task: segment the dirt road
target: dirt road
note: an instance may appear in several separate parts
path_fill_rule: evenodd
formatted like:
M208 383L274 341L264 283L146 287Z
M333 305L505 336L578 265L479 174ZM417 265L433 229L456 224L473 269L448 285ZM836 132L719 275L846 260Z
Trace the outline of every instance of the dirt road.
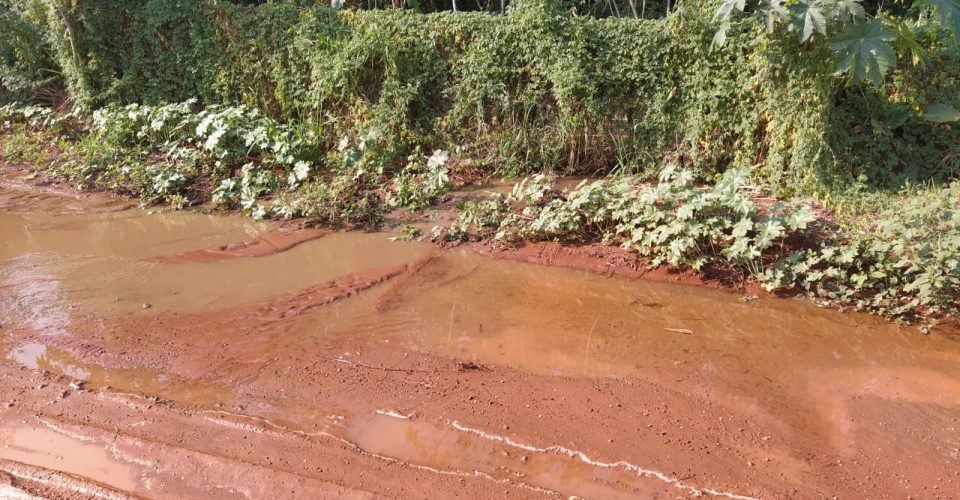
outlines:
M868 316L824 310L798 300L748 296L728 291L591 272L630 267L624 257L586 249L571 259L547 248L528 249L520 262L492 258L465 247L443 251L425 243L390 241L391 234L303 232L233 217L138 211L122 200L6 184L0 195L0 498L275 498L378 497L413 498L486 497L683 498L698 496L740 498L957 498L960 483L960 327L944 323L927 335Z

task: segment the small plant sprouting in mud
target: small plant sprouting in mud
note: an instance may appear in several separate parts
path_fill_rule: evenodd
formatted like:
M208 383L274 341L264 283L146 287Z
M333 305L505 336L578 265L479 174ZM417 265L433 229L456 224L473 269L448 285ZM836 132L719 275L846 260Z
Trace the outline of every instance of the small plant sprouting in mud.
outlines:
M401 235L389 238L393 241L412 241L418 239L422 235L422 231L414 226L408 225L403 225L400 229L400 234Z
M445 165L449 157L448 152L441 150L436 150L424 163L422 154L417 149L408 159L408 163L393 179L392 185L387 197L387 203L391 206L416 211L426 208L436 203L449 189L450 185L449 172Z

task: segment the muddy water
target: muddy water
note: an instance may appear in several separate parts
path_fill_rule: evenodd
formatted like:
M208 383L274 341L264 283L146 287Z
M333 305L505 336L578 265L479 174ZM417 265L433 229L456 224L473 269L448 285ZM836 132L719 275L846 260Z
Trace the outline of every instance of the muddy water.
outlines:
M132 492L136 484L135 474L137 470L128 464L119 463L105 451L104 447L87 443L80 439L66 435L50 428L22 426L0 429L0 442L3 446L0 450L0 460L11 460L53 470L67 470L74 474Z
M227 307L270 297L371 267L402 264L426 253L427 245L394 245L384 234L335 234L298 244L281 254L229 259L192 259L190 252L212 250L264 236L269 229L263 224L241 218L179 213L150 214L137 210L95 213L53 212L50 199L40 203L45 210L30 212L34 197L29 199L0 211L0 284L8 293L0 308L2 316L15 317L51 334L64 332L71 314L124 314L152 309L158 311L186 311Z
M640 456L605 458L582 450L575 436L560 444L526 441L504 427L492 428L464 422L453 408L432 416L418 414L408 387L392 404L374 404L378 397L353 393L332 397L330 382L302 377L308 366L322 362L355 369L403 371L410 352L458 361L469 373L506 369L573 382L583 380L643 381L751 421L757 429L725 428L725 421L695 423L708 431L756 434L737 451L752 467L757 455L800 484L813 467L796 443L808 442L827 455L859 461L871 453L910 452L909 470L960 468L960 335L945 327L929 336L868 316L820 309L800 300L745 297L729 292L603 276L580 271L493 260L463 248L438 252L427 244L389 241L390 234L362 232L276 236L280 228L239 218L183 213L146 213L117 200L0 190L0 325L6 362L84 382L80 387L155 396L200 409L225 408L287 428L337 438L369 454L434 472L483 478L497 484L522 484L528 493L558 493L595 498L626 498L732 492L699 488L710 480L648 468ZM47 428L28 426L0 430L0 458L86 477L124 491L134 491L130 461L118 462ZM869 425L880 413L899 427L900 435ZM232 253L265 242L275 251ZM644 432L640 429L607 429L604 437ZM386 367L366 353L391 353ZM432 382L421 380L415 387L429 391Z
M675 486L652 474L646 474L627 464L599 463L568 449L541 449L518 443L500 440L453 422L452 426L446 422L434 423L381 413L360 416L353 420L345 436L369 452L396 458L410 463L427 464L446 469L468 470L502 480L508 480L511 476L523 477L526 483L550 491L560 491L585 498L647 498L675 491Z

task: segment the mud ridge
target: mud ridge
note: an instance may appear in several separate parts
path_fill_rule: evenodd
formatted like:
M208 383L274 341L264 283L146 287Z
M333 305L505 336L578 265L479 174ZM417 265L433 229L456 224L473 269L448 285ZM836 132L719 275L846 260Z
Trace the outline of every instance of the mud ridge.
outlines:
M264 418L219 411L214 412L259 422L273 428L282 433L301 436L305 438L318 437L329 439L345 445L363 455L369 456L385 462L398 464L405 467L435 474L458 477L471 477L478 478L498 484L503 484L557 497L562 498L562 495L558 492L518 481L512 481L508 479L499 479L481 471L476 470L472 471L446 470L419 464L415 464L393 457L370 451L349 440L326 431L314 432L307 432L288 428ZM221 419L206 417L211 423L249 432L261 433L270 432L254 424L244 423L237 423ZM375 413L401 419L408 419L412 416L406 416L390 411L383 412L379 410Z
M165 263L213 262L242 257L263 257L287 251L303 243L317 239L330 234L332 231L321 229L302 229L293 231L282 231L278 230L267 233L250 240L219 246L214 248L184 252L172 255L154 257L148 260L152 262Z
M603 462L595 460L582 452L558 445L553 445L543 448L518 442L508 437L490 433L477 429L465 426L454 420L450 422L451 426L459 431L470 434L489 440L509 445L526 451L540 453L559 453L579 460L591 466L605 468L623 468L639 475L658 479L696 496L700 496L706 493L716 496L721 496L737 500L760 500L758 498L696 487L684 484L681 479L673 477L658 471L647 469L625 461L609 462Z
M712 273L673 269L666 266L651 267L648 260L628 249L600 244L568 244L550 241L536 242L529 242L515 248L496 248L491 241L484 241L472 245L472 249L478 254L495 259L586 271L606 275L664 283L697 286L743 293L769 295L760 285L721 273Z
M300 315L309 310L350 297L360 292L402 275L416 273L438 255L434 253L410 263L363 271L342 276L330 281L275 298L254 307L244 314L254 318L259 325L263 326Z
M12 460L0 459L0 477L7 476L11 486L27 493L55 498L69 494L81 495L86 498L102 500L134 500L138 497L114 489L87 478L82 478L66 473L26 464Z

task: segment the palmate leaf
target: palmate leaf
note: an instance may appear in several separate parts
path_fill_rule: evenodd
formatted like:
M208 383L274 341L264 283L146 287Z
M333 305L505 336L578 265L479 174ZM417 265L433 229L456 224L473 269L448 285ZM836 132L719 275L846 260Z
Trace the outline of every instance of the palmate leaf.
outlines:
M825 11L828 11L834 17L838 17L847 21L861 21L865 19L866 13L864 8L861 3L861 0L828 0L825 3Z
M758 9L764 15L766 30L772 33L778 23L789 19L790 13L789 9L784 4L784 0L761 0Z
M792 17L791 22L791 28L797 30L800 34L800 38L801 42L805 42L811 38L815 32L824 35L826 34L826 19L824 13L823 4L818 0L802 0L791 6Z
M876 83L880 82L885 74L896 62L896 54L890 43L896 36L884 28L880 21L875 19L865 23L849 24L845 32L838 36L829 46L837 52L840 60L837 69L838 74L847 73L853 81L859 81L868 80Z
M746 4L746 0L723 0L715 13L714 19L719 21L720 25L713 39L713 43L718 46L724 46L726 39L726 33L730 25L730 21L734 11L744 12Z
M744 11L746 4L746 0L723 0L715 14L715 19L721 21L728 21L731 17L734 11L735 10L740 12Z
M917 42L915 33L913 27L902 20L894 18L884 18L884 22L896 35L896 39L893 44L899 54L909 53L914 66L920 64L926 57L925 49Z
M953 32L956 41L960 44L960 0L921 0L921 3L929 8L932 8L940 18L944 25Z
M938 103L930 106L924 114L924 118L929 121L940 123L945 123L949 122L960 121L960 110L958 110L952 106L947 104Z

